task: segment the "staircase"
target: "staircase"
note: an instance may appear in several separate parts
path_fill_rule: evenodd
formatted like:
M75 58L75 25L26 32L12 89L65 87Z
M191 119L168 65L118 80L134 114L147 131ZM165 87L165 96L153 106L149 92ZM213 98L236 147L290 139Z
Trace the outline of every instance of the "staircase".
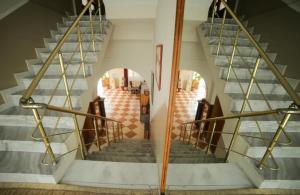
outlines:
M277 188L279 187L300 188L300 155L299 151L300 141L300 120L299 116L292 116L285 129L292 141L290 145L277 144L273 151L273 155L277 162L279 167L279 171L272 171L266 168L257 171L263 175L264 181L260 187L268 187ZM237 50L233 63L235 75L232 70L225 87L224 92L230 96L232 100L231 109L232 113L239 113L244 97L241 87L246 91L258 53L248 40L242 31L238 39ZM287 108L292 102L285 90L276 79L274 75L268 67L266 63L262 60L255 78L260 85L261 91L254 83L249 100L252 111L259 111L268 110L269 108L264 99L266 96L272 109L281 108ZM223 43L217 56L217 48L222 19L215 18L211 35L209 34L211 23L211 18L200 26L200 32L205 35L211 53L219 70L219 78L226 80L229 65L228 60L232 54L233 44L238 27L232 19L226 19L223 34ZM269 140L273 138L274 134L278 127L276 119L272 116L263 116L265 117L247 118L243 118L239 132L242 135L247 135L261 137L258 127L255 120L259 124L262 131L262 135ZM248 148L247 155L258 159L262 158L269 141L265 142L257 139L243 137L248 144ZM298 80L287 78L292 87L296 89L300 81ZM284 74L286 65L276 64L277 68ZM276 58L276 53L266 53L274 62ZM281 135L279 142L287 143L285 136ZM268 43L261 43L262 48L267 51ZM261 35L253 35L258 42ZM248 27L248 30L253 33L254 27ZM245 111L250 111L250 107L247 105ZM283 117L279 115L278 120L280 121ZM243 24L247 25L246 20ZM240 86L238 82L237 77L240 82ZM260 94L262 90L264 95Z
M213 154L207 154L203 151L195 148L194 146L189 144L185 144L177 140L173 140L171 144L171 150L170 152L169 163L176 164L189 164L208 163L224 163L224 159L222 158L218 158Z
M56 166L48 166L40 164L42 158L45 151L45 147L43 141L34 141L31 136L36 126L33 115L31 110L19 108L19 100L21 96L43 64L51 52L76 17L69 17L63 18L63 23L57 25L57 31L51 31L51 38L44 39L45 44L45 48L36 48L36 59L26 60L28 68L28 72L17 75L18 81L18 86L14 88L7 90L5 95L6 103L1 105L0 112L0 181L11 182L23 182L54 183L58 182L69 165L73 161L67 158L62 158ZM91 41L91 33L89 27L89 17L84 15L79 24L82 35L83 50L86 55L85 61L87 77L85 79L81 69L79 75L73 86L72 94L73 106L75 110L80 110L81 106L80 96L88 89L86 79L93 74L93 66L97 61L97 53L101 52L103 43L107 38L105 33L100 35L99 26L99 17L95 15L93 23L94 24L95 44L96 51L94 52L92 47L87 47ZM37 102L47 103L50 98L52 91L56 86L61 74L59 61L57 55L45 75L40 82L33 95L33 99ZM68 64L67 74L70 85L75 78L76 72L80 67L80 53L78 48L77 35L77 31L73 31L68 38L61 51L63 57L66 64ZM74 123L71 115L67 114L63 114L60 123L58 123L58 129L54 129L55 122L59 115L52 111L47 111L43 119L43 124L48 134L66 132L74 128ZM67 134L51 138L51 145L56 155L64 153L72 149L67 147L66 141L74 134ZM63 83L60 83L51 103L52 105L63 106L66 96ZM108 22L105 26L106 33L111 26ZM71 156L75 158L76 152L73 152ZM38 130L34 136L40 136Z
M152 148L151 142L146 140L126 140L126 139L120 141L116 143L112 143L104 148L102 151L93 152L87 156L87 160L100 161L122 162L143 163L155 163L155 157Z

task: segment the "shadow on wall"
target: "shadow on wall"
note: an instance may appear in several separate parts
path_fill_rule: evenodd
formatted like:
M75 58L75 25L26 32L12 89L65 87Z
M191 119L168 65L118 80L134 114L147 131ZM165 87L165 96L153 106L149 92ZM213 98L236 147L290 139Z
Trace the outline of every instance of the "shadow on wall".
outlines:
M61 22L63 14L67 11L71 13L72 11L72 0L43 0L45 1L32 0L1 20L0 21L0 30L1 34L6 36L0 36L0 63L2 67L0 74L1 81L0 84L0 90L6 89L17 85L16 81L14 77L14 73L24 72L28 70L25 61L27 59L36 58L35 48L44 47L43 38L50 37L50 29L56 29L56 23ZM0 103L4 103L2 97L0 99Z
M300 71L299 67L300 33L300 27L299 23L300 19L300 13L289 7L289 5L284 3L280 0L265 1L257 0L244 0L240 1L238 13L240 15L245 15L249 22L249 26L255 26L255 33L261 34L261 41L269 43L268 50L269 52L273 52L278 54L275 62L285 65L288 65L287 71L285 72L285 76L299 79Z

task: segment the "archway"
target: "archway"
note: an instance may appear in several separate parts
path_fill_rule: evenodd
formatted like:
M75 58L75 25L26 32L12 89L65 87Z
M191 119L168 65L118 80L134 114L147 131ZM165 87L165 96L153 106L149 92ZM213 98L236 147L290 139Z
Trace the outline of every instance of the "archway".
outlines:
M198 101L206 98L207 92L206 84L202 76L198 73L194 71L188 70L180 70L177 88L176 100L174 116L173 120L173 124L172 139L177 139L179 138L181 123L187 122L195 120L198 105Z
M142 76L138 73L129 69L123 68L116 68L105 72L103 76L99 79L98 86L98 96L104 98L104 101L106 117L114 119L123 122L123 127L124 139L149 139L149 135L150 103L150 93L149 88L146 82Z

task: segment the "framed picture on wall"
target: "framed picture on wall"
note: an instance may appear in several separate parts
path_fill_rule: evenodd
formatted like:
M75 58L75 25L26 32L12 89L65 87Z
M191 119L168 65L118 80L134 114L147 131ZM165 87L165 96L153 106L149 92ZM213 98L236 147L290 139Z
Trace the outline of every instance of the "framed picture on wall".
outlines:
M162 89L161 88L161 80L162 64L162 58L163 46L162 44L158 44L157 46L156 44L156 53L155 70L155 77L157 84L158 90Z
M153 106L154 98L154 74L155 73L151 72L151 102Z

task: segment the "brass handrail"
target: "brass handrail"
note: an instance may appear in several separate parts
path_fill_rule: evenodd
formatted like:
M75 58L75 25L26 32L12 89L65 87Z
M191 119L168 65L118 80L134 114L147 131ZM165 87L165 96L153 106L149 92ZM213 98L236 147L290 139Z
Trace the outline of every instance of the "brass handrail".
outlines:
M68 29L64 35L60 40L47 59L44 64L36 75L36 76L32 81L27 89L22 96L20 100L20 103L21 105L26 104L32 95L34 91L38 85L40 81L43 77L50 65L55 57L59 52L69 35L76 27L82 17L89 8L93 2L95 0L90 0L76 19Z
M261 116L265 115L269 115L277 113L292 114L300 114L300 110L293 108L278 108L280 109L276 109L264 111L258 111L246 113L236 114L229 115L220 117L208 118L209 119L196 120L183 123L181 124L183 125L195 123L206 122L222 120L239 118L250 117Z
M262 59L267 63L270 69L279 81L289 95L296 104L298 106L300 106L300 98L298 95L278 69L274 64L272 61L264 51L262 48L252 35L238 18L234 12L233 12L229 6L225 1L226 0L221 0L221 2L225 7L225 8L227 11L232 17L238 25L240 28L245 34L253 45L257 50Z

